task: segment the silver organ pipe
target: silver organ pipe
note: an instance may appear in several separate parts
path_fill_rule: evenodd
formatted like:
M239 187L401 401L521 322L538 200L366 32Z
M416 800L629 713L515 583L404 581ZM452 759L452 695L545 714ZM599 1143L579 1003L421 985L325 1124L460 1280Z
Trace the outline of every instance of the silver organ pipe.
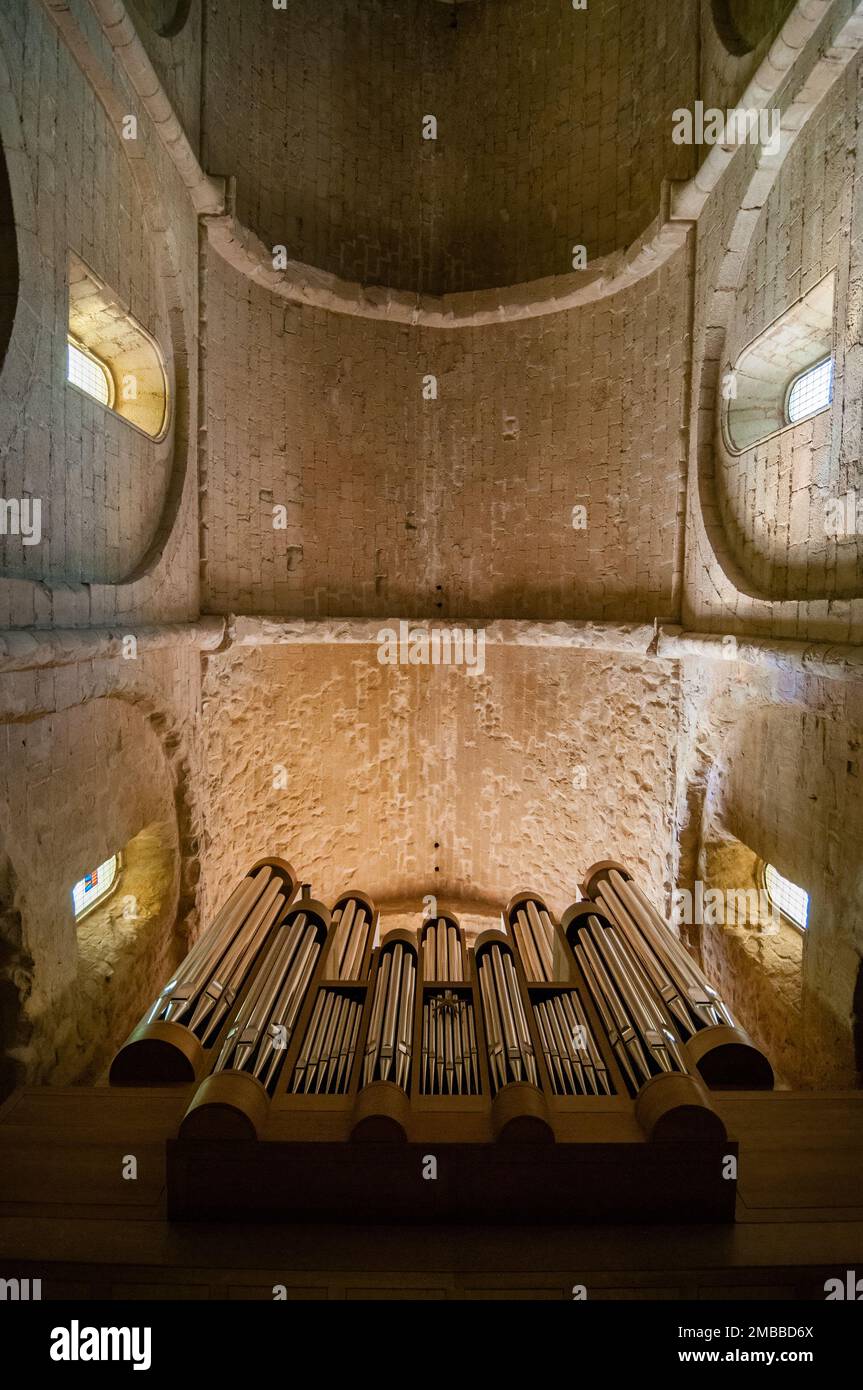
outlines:
M374 922L374 910L370 902L361 895L345 893L338 901L333 910L333 934L327 969L328 977L335 980L359 980L363 978L363 968L366 960Z
M687 1036L706 1026L721 1024L736 1027L734 1018L717 993L705 978L698 966L637 885L623 876L617 869L610 869L607 876L597 884L597 898L622 931L653 981L665 1004Z
M383 946L374 982L369 1028L365 1046L361 1083L363 1087L375 1081L392 1081L404 1091L409 1090L412 1050L416 980L416 953L405 941Z
M492 1084L495 1091L512 1082L525 1080L536 1087L538 1080L536 1057L509 946L493 942L482 947L478 960L478 972L484 1021L488 1043L489 1063Z
M302 900L272 939L256 976L228 1030L213 1071L245 1072L259 1080L271 1094L280 1063L288 1047L326 935L326 927L313 911L303 909Z
M604 1024L612 1048L632 1094L659 1072L687 1072L688 1068L664 1005L654 990L625 937L611 920L597 911L577 916L568 929L575 956Z
M168 1054L186 1057L197 1069L202 1049L212 1048L241 994L266 943L287 912L297 886L296 874L281 860L267 860L252 867L161 991L111 1066L111 1081L117 1083L150 1079L155 1047L162 1049L162 1059ZM156 1069L166 1064L157 1060Z

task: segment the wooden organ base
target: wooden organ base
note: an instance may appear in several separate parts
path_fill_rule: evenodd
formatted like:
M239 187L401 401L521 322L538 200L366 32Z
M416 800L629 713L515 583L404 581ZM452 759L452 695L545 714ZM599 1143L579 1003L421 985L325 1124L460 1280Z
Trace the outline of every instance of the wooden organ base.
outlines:
M324 1098L312 1110L274 1101L261 1139L176 1138L167 1142L167 1213L172 1220L284 1220L289 1222L511 1224L610 1222L733 1222L737 1192L736 1179L727 1177L729 1155L737 1159L738 1142L727 1139L648 1141L640 1129L630 1101L614 1098L568 1101L566 1111L552 1111L553 1141L495 1140L488 1115L480 1110L432 1111L413 1106L406 1140L351 1140L348 1118Z

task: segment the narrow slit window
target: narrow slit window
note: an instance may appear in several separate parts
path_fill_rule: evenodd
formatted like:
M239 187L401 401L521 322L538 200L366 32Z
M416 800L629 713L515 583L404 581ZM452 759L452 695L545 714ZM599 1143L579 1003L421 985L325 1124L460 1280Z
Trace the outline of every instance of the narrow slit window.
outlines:
M808 924L809 896L806 891L783 876L770 864L764 864L764 883L771 905L801 930L806 930Z
M117 884L118 873L120 865L120 855L113 855L75 884L72 891L75 920L79 920L109 894Z
M70 338L67 343L67 381L105 406L111 407L113 399L113 383L107 369L92 355L84 351Z
M801 373L792 383L788 393L786 408L788 423L794 424L806 419L828 407L832 401L834 357L830 356Z

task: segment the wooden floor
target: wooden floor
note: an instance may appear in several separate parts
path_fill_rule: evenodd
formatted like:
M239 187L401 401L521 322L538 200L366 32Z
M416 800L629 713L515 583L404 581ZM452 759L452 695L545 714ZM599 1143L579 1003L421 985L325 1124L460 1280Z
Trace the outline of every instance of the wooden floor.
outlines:
M285 1285L290 1298L571 1298L574 1284L584 1284L590 1298L823 1298L824 1280L855 1268L863 1276L863 1096L858 1092L821 1094L755 1093L715 1098L731 1134L740 1144L737 1217L734 1226L388 1227L167 1222L165 1215L165 1140L175 1135L192 1088L139 1091L98 1088L25 1088L9 1098L0 1114L0 1277L41 1278L44 1298L273 1298L273 1285ZM129 1156L137 1160L137 1179L123 1179Z

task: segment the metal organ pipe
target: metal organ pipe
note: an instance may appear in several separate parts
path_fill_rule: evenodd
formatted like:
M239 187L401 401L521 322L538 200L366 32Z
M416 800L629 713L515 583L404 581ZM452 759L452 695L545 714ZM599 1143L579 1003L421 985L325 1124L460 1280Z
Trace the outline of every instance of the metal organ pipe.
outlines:
M297 878L289 864L276 859L262 861L251 869L161 991L111 1065L110 1080L116 1085L188 1079L200 1071L205 1050L214 1045L272 931L284 918L297 887Z
M313 914L298 907L290 914L270 946L254 981L225 1037L214 1071L244 1071L258 1079L269 1091L290 1040L325 937L325 928Z

